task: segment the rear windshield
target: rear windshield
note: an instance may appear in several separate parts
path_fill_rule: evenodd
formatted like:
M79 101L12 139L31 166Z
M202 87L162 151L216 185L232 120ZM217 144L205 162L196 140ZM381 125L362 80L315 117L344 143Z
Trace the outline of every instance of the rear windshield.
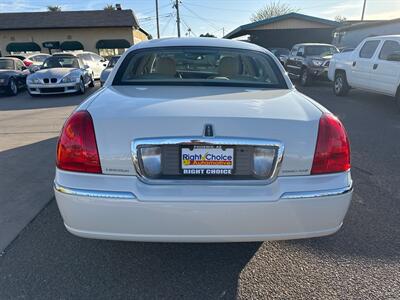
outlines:
M110 57L112 58L110 59L107 67L110 68L114 67L120 57L121 56L112 56L114 57Z
M132 52L125 58L118 71L114 80L113 85L120 85L139 84L143 85L150 84L154 85L158 84L163 85L208 85L231 86L254 86L276 88L287 88L281 72L272 58L267 54L255 51L246 51L239 49L207 47L170 47L166 48L151 48Z
M332 46L307 46L305 49L305 54L308 56L322 56L331 55L339 52L337 48Z
M289 55L290 52L289 49L281 48L273 48L270 50L274 55L278 56L283 55Z

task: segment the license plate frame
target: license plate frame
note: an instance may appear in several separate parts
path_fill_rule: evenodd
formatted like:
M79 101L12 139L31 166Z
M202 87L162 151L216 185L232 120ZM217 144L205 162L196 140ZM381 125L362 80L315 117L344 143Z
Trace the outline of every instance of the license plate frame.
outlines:
M232 145L184 145L180 147L179 154L179 171L182 176L193 177L233 177L235 174L236 148ZM210 160L206 159L201 161L197 160L190 160L190 164L188 165L184 163L185 160L183 156L185 154L198 155L205 154L207 153L216 156L220 155L230 156L219 164L217 160Z

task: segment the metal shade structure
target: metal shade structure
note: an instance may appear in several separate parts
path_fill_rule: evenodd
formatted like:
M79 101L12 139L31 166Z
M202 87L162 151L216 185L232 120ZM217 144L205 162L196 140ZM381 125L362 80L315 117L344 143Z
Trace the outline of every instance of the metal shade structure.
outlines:
M37 43L33 42L11 42L13 43L9 43L6 48L6 51L10 53L13 52L36 52L36 51L40 52L41 50L40 46Z
M83 50L84 50L84 46L78 41L65 41L61 43L60 48L61 50L66 51Z
M129 42L127 40L123 39L102 39L104 40L99 40L96 44L96 48L99 49L125 49L130 47L131 46Z

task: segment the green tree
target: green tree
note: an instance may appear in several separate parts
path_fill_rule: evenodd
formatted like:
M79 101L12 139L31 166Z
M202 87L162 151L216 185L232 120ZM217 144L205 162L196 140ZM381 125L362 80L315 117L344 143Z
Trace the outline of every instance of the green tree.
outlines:
M200 37L211 37L216 38L216 36L207 32L208 33L202 34L200 34Z
M285 3L281 3L280 1L271 1L271 2L267 4L263 7L258 10L254 13L252 15L250 19L253 23L254 22L266 19L299 11L299 9L291 7L290 5Z
M55 6L53 6L49 5L48 7L47 5L47 10L51 12L57 12L61 11L61 7L57 5Z
M343 23L347 21L347 18L343 16L339 15L338 14L335 18L335 21L341 23Z
M104 8L104 10L115 10L116 9L114 5L110 4L107 4Z

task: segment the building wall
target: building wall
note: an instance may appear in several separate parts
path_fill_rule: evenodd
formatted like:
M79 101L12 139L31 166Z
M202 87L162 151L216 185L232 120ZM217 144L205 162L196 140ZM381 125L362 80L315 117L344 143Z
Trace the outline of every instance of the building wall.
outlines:
M294 29L303 28L301 29L310 28L331 28L331 26L322 23L309 21L300 19L293 18L291 19L287 19L260 26L256 28L252 29L252 30L273 29Z
M364 39L371 36L386 35L400 34L400 20L398 23L394 23L378 26L363 28L345 32L341 37L338 33L334 33L333 43L337 46L343 48L354 48Z
M148 39L147 35L146 35L142 32L138 30L134 29L136 30L133 30L133 38L132 36L134 43L135 44L136 44L142 41L144 41Z
M0 30L0 50L3 55L9 54L6 50L7 45L12 42L35 42L42 48L42 52L47 52L47 49L42 47L42 43L46 41L59 41L60 43L66 41L78 41L82 43L84 47L84 50L88 51L97 52L96 45L97 41L104 39L125 39L134 45L134 38L137 34L135 29L134 34L132 34L132 27L126 27L122 28L87 28L65 29L42 29L20 30ZM142 39L141 35L137 35L141 38L136 38L136 42Z

